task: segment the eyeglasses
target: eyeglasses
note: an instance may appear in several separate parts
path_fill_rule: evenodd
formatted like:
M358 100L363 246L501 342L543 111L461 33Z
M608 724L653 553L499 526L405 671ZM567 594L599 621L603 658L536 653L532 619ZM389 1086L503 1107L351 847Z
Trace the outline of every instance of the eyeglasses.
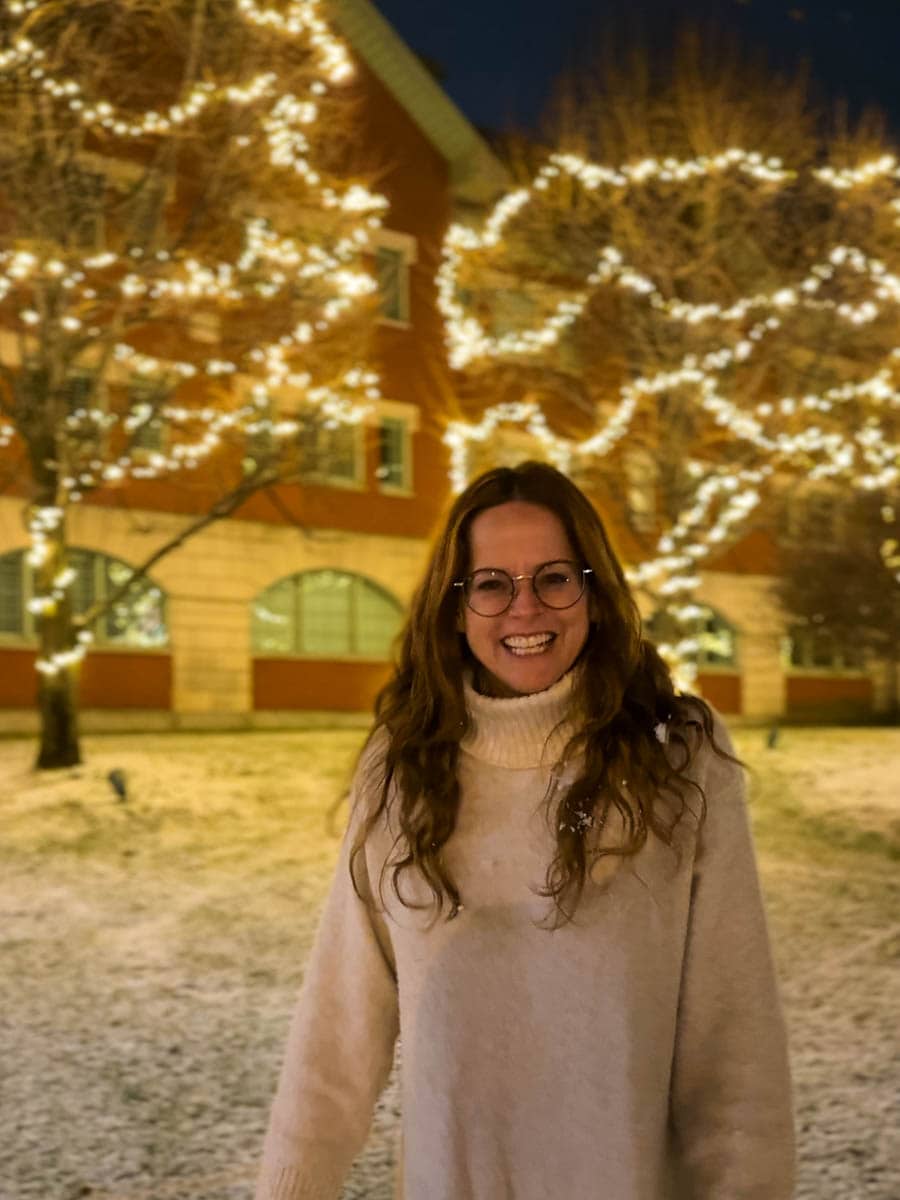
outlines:
M585 576L592 574L591 568L579 568L576 563L566 560L555 560L538 566L533 574L512 575L500 568L485 568L475 571L463 580L454 582L453 587L462 590L467 606L478 615L489 617L498 616L506 612L518 594L517 582L529 578L535 595L541 604L553 609L566 609L572 607L581 597L585 588Z

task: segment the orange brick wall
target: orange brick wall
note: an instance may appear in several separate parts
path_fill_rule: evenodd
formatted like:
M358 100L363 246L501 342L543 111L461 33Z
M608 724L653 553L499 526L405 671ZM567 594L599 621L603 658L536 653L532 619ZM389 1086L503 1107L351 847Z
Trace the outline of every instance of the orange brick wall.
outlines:
M698 687L701 695L721 713L735 715L742 713L742 688L741 677L737 674L702 673L698 674Z
M871 679L863 677L815 675L788 675L786 682L786 709L788 715L826 718L830 715L837 718L865 716L872 711L873 697L873 684Z
M172 666L170 654L103 651L87 655L82 667L80 692L81 706L87 709L148 709L169 710L171 706L172 682ZM0 708L31 708L37 703L37 673L34 668L37 653L32 649L0 649Z
M371 711L376 694L389 677L391 667L387 663L341 662L279 658L258 658L253 661L253 705L255 710L302 710Z

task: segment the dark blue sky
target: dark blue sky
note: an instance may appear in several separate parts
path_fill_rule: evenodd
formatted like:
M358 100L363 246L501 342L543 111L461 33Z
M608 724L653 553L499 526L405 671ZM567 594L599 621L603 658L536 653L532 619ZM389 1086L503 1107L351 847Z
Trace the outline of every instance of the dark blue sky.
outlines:
M873 101L888 112L895 134L900 130L900 0L373 0L379 9L415 51L439 64L446 73L443 86L474 124L497 128L513 123L533 126L553 77L577 59L587 45L599 45L611 30L622 29L623 14L640 8L651 39L664 44L678 25L712 12L718 27L734 34L741 44L765 52L774 66L791 68L806 56L821 101L846 96L854 113Z

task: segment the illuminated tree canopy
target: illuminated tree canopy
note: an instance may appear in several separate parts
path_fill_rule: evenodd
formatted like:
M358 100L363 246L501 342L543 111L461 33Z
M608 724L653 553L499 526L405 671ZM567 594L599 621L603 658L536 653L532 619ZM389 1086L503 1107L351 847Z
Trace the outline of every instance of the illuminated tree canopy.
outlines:
M695 594L703 564L746 531L748 519L777 489L801 479L891 493L898 481L897 411L900 401L900 163L889 153L853 166L828 165L813 153L794 165L772 154L727 147L693 157L649 156L610 167L570 151L554 151L476 225L453 225L446 238L440 293L451 360L471 396L502 393L504 400L448 427L456 488L466 482L472 452L504 423L524 426L556 464L584 479L622 471L624 455L643 449L654 463L655 518L642 534L643 557L631 565L631 580L687 624L696 616ZM688 660L698 647L690 636L667 648L676 660Z
M367 366L376 309L371 253L386 202L348 169L355 121L352 62L345 46L328 26L319 0L71 0L61 3L15 0L0 14L0 453L28 502L45 735L43 761L78 755L71 732L76 669L100 611L73 618L65 517L70 507L100 492L166 476L195 489L202 512L180 538L235 509L253 489L301 474L309 424L359 422L379 395L378 379Z

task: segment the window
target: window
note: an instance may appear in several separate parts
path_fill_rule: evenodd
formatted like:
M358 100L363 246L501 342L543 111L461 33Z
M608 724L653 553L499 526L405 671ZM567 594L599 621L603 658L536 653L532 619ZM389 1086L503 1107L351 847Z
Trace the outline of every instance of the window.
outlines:
M806 625L796 625L789 629L786 641L787 657L791 667L801 670L839 671L844 670L862 671L863 661L861 653L855 648L840 644L827 630Z
M696 663L701 669L710 667L735 669L737 665L737 631L726 619L707 606L700 606L701 612L692 619L679 626L668 612L658 612L645 623L645 631L650 640L656 643L676 643L684 639L694 639L697 643Z
M382 246L376 250L376 270L380 299L380 315L388 320L400 323L409 323L409 267L404 250L392 247Z
M22 563L24 556L22 552L14 552L0 556L0 635L19 637L24 636L25 594Z
M132 450L148 454L163 452L165 440L164 419L157 413L166 389L157 381L136 376L130 381L128 397L129 409L138 422L133 428L131 444Z
M407 420L395 417L382 417L379 422L378 437L378 466L375 473L383 490L411 490L410 432Z
M63 168L64 174L68 221L68 231L74 245L84 250L95 251L102 248L105 235L105 212L106 178L103 173L92 170L79 163L71 161Z
M318 416L304 418L298 437L302 475L308 480L353 486L362 483L363 451L361 425L324 421Z
M150 648L167 644L166 600L163 592L148 579L142 579L106 612L93 627L96 644ZM100 553L82 549L70 549L69 562L75 573L70 593L75 614L80 614L113 594L132 575L132 568L122 561ZM24 550L0 556L0 635L31 641L36 637L35 617L26 608L31 586L31 573Z
M321 569L304 572L281 580L264 591L254 602L252 612L252 646L257 654L333 658L387 659L402 621L402 607L390 594L362 576L330 569Z
M410 269L417 259L417 242L412 235L388 229L380 229L376 235L376 244L374 254L374 270L380 298L380 314L383 321L408 325L411 319L410 300Z

